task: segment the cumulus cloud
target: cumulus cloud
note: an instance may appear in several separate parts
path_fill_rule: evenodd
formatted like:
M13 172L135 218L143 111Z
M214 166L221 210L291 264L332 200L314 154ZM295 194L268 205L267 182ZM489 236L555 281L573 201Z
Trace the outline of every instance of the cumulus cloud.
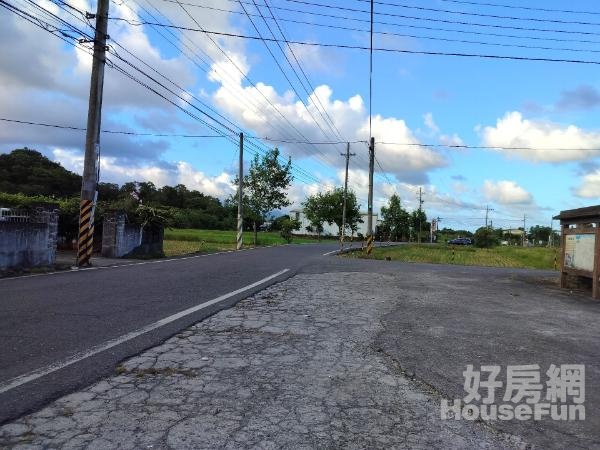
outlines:
M486 199L505 205L528 204L532 203L533 199L532 195L514 181L503 180L495 182L486 179L483 186L483 193Z
M159 186L183 184L191 190L196 190L220 198L225 198L236 191L232 175L224 172L215 176L209 176L195 168L187 162L181 161L175 163L159 162L152 164L130 165L122 165L115 157L103 157L101 161L100 171L101 175L101 181L106 180L120 184L130 181L150 181ZM66 149L56 148L52 150L53 159L67 169L80 174L83 169L83 155L76 151Z
M440 132L440 128L437 125L434 120L433 115L430 111L423 116L425 126L431 131L436 134Z
M455 133L451 135L446 135L444 134L439 137L440 143L444 145L453 146L460 146L464 145L464 141Z
M329 119L344 138L353 141L367 141L369 136L369 119L362 97L356 95L344 100L334 99L332 89L326 85L317 86L306 102L307 107L290 92L279 93L274 87L259 82L254 86L235 86L225 83L215 91L213 98L216 105L245 127L251 128L258 134L275 140L306 139L315 142L338 139L334 131L328 131L326 124ZM395 175L400 179L427 180L427 171L447 165L447 160L443 155L431 149L418 146L419 141L403 119L375 115L372 120L372 129L377 141L376 154L385 171ZM293 144L286 144L286 150L295 159L316 158L324 164L340 168L344 161L337 155L345 146ZM365 152L366 144L357 144L360 151ZM241 103L239 91L248 100ZM321 107L327 112L327 116L319 111ZM315 124L315 120L321 124L321 129ZM222 70L227 70L228 65L224 64Z
M341 75L345 64L345 60L339 52L332 49L316 46L297 44L290 44L291 50L287 47L286 52L289 59L294 61L294 56L299 60L305 70L314 73L320 74Z
M495 126L487 126L481 130L483 145L495 147L506 147L495 151L508 155L535 162L550 162L554 163L570 161L580 161L598 156L598 152L593 150L600 148L600 132L587 131L573 125L565 126L546 121L525 119L520 112L507 112L504 117L498 119ZM524 147L535 149L511 149Z
M575 195L579 197L588 199L595 198L600 198L600 168L593 171L583 176L581 183L574 191Z

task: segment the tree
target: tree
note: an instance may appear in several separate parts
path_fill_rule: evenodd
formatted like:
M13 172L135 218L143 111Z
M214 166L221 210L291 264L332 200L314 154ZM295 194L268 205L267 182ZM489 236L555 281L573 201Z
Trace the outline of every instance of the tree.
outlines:
M307 198L303 205L305 215L315 229L322 229L324 223L331 225L335 223L338 228L338 234L341 236L343 215L343 198L344 192L343 188L335 188L334 190L323 193L318 193ZM358 228L358 224L363 222L360 213L360 206L357 201L356 196L350 189L347 193L346 220L346 227L355 233Z
M57 163L50 160L37 151L26 148L17 149L7 154L0 154L0 191L13 194L21 193L28 195L45 195L63 198L79 194L81 189L81 176L69 171Z
M490 248L498 245L499 240L496 232L492 228L488 227L482 227L477 229L474 236L475 242L475 246L481 248Z
M541 241L547 243L548 243L550 235L552 231L550 227L537 225L530 228L529 234L531 238L534 242L534 244L538 244L540 240Z
M382 206L381 208L382 220L383 218L381 229L382 233L388 233L390 240L397 241L409 236L411 219L410 215L406 210L401 207L401 202L400 198L397 194L393 194L390 198L388 206Z
M299 230L301 225L300 221L287 217L280 221L280 236L285 239L290 244L292 240L292 231Z
M427 221L427 217L425 213L422 209L417 209L412 212L411 217L411 225L413 229L414 233L418 235L418 242L422 241L421 240L421 233L428 232L429 230L429 225L430 225Z
M252 219L254 235L254 246L257 242L257 229L260 222L264 221L267 214L272 211L286 207L291 204L287 197L287 190L294 178L291 172L291 158L283 165L279 160L280 151L275 148L265 153L261 158L257 153L250 165L249 173L244 178L244 210ZM240 183L236 179L236 184Z

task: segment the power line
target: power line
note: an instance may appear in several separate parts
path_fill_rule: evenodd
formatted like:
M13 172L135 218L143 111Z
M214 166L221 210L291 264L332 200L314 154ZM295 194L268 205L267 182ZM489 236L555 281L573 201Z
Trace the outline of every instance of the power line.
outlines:
M440 1L453 3L460 4L464 4L476 6L487 6L501 8L515 9L535 11L564 13L575 14L600 15L600 12L596 11L571 10L553 9L548 8L532 7L517 5L510 5L493 3L477 2L462 0L440 0Z
M455 24L491 28L508 29L526 31L546 32L572 34L583 35L600 35L600 33L594 32L549 29L514 26L491 24L487 23L467 22L455 20L442 19L418 17L386 12L378 12L377 15L384 16L394 17L412 20L416 20L443 23ZM307 5L346 11L364 13L369 13L368 10L346 7L325 4L305 1L307 0L286 0L284 1Z
M224 135L226 134L211 135L189 134L167 133L155 133L137 132L122 130L110 130L104 129L100 131L109 134L118 134L145 137L166 137L189 138L215 138L238 137L238 134ZM80 127L29 121L0 117L0 121L28 125L54 128L78 131L85 131L86 127ZM337 145L346 143L346 141L313 141L309 142L301 141L293 141L254 136L244 136L245 139L257 140L261 140L280 143L299 144L332 145ZM349 143L362 143L367 141L352 141Z
M600 53L600 50L592 49L581 49L565 47L552 47L512 43L490 42L474 40L458 39L448 38L437 36L427 36L386 31L373 30L374 34L386 36L406 37L416 39L444 42L490 46L509 48L517 48L550 51L560 51L584 53ZM327 28L366 33L370 33L370 30L361 28L340 26L341 25L324 24L306 21L282 18L278 18L281 21ZM469 34L526 39L538 39L534 37L530 37L507 35L501 35L485 33L475 33L465 32ZM600 43L600 41L581 41L569 39L550 39L538 38L541 40L547 40L565 42ZM140 26L146 24L142 22L134 22L129 19L117 17L111 17L110 20L119 20L125 21L133 26ZM238 14L244 14L240 11L228 10L198 5L198 7L229 13ZM446 31L463 33L463 30L451 30L439 29L428 27L413 27L412 28L422 28L433 31ZM261 17L257 14L247 13L253 17ZM403 26L399 24L389 24L396 26ZM289 50L294 54L291 45Z
M600 61L554 58L518 56L473 53L453 52L427 51L374 47L373 51L393 53L398 53L420 55L441 56L462 57L486 59L541 62L566 63L592 65L600 65ZM202 29L149 22L141 22L144 24L204 33L208 35L213 35L238 38L252 40L264 40L270 42L285 42L279 39L277 39L226 32L221 32ZM356 45L288 40L291 44L332 48L338 48L355 50L370 51L370 47Z
M248 15L244 6L241 2L240 5L250 21L253 27L259 36L272 58L297 97L301 102L305 109L319 129L322 132L326 139L330 139L328 135L316 119L298 92L274 54L261 34L258 28L251 17ZM276 42L280 50L284 55L288 63L292 68L299 81L301 79L291 64L280 44ZM274 40L275 36L267 21L263 18ZM325 158L325 155L319 150L319 151ZM304 89L304 85L301 82L301 84Z
M107 58L106 63L110 67L144 87L162 98L191 117L199 121L212 130L222 135L236 145L238 144L236 140L179 105L158 91L128 72L113 61ZM30 15L26 13L28 21L60 38L74 47L78 47L78 44L55 34L49 28L50 24ZM55 17L60 22L65 23L68 27L81 34L85 35L85 33L75 27L47 10L39 5L31 2L36 7L44 11L49 15ZM318 182L321 181L311 174L293 165L292 168L296 173L301 175L300 181L306 182L302 178L308 177L311 181ZM0 0L0 5L8 9L22 17L22 10L13 6L2 0ZM116 56L121 60L129 65L132 64L117 55ZM162 87L168 90L165 86L157 82ZM259 150L255 143L251 143ZM149 78L156 82L151 76ZM68 127L72 129L77 127ZM251 151L253 154L257 151ZM196 107L187 102L191 106ZM83 47L84 51L87 48Z
M516 39L543 41L561 42L584 43L599 44L600 41L589 40L585 39L573 39L553 37L544 37L528 35L518 35L476 31L472 30L452 29L402 23L398 23L374 20L374 24L405 28L418 29L441 32L445 32L465 34L498 37ZM278 6L272 6L271 8L283 11L326 18L332 18L363 23L370 23L370 19L364 19L312 11ZM187 6L236 14L243 14L242 12L217 8L205 5L201 5L193 3L179 2ZM287 18L280 18L280 20L293 23L314 25L319 26L332 26L325 24L320 24ZM166 2L175 3L177 0L162 0ZM226 1L238 3L238 0L228 0ZM250 4L248 1L243 4ZM373 33L380 33L377 30ZM260 4L258 6L265 6Z
M600 148L544 148L522 147L485 146L467 145L460 145L424 143L410 143L388 142L376 142L377 144L384 145L412 146L423 147L457 148L466 149L481 149L504 150L521 150L544 151L600 151Z
M263 1L267 7L272 19L276 25L289 50L300 70L302 74L314 96L317 102L320 106L326 117L329 122L330 126L335 132L339 139L344 140L335 124L333 120L326 109L323 105L310 79L303 68L291 45L288 42L283 30L278 21L274 13L266 0ZM260 12L257 5L256 9Z
M137 132L121 130L110 130L104 129L100 131L107 134L115 134L135 136L146 137L166 137L189 138L225 138L229 135L208 135L188 134L166 133L153 133ZM0 118L0 121L28 125L45 127L69 130L78 131L86 131L86 127L79 127L45 123L4 118ZM233 137L236 135L230 135Z
M180 41L182 46L184 47L207 66L210 69L205 68L192 58L181 48L181 49L170 39L163 34L159 28L153 27L153 29L171 45L176 48L189 60L200 69L209 75L209 69L220 75L223 76L214 63L212 66L201 57L188 45L180 39L169 29L166 30L175 40ZM241 94L234 93L230 88L230 83L222 84L223 88L234 95L247 106L249 106L258 116L262 116L259 106L252 98L248 99L244 96L244 92L242 88L236 85ZM191 45L195 47L207 57L211 62L216 63L209 55L184 33L181 35L188 40ZM285 131L281 132L280 125L272 121L265 118L265 122L271 128L276 129L275 124L281 134L286 135ZM142 5L133 0L143 11L151 17L156 20L155 16ZM145 1L148 5L170 22L169 18L165 16L148 0ZM225 119L230 123L237 127L233 122L217 112L215 109L205 104L209 109ZM257 145L254 141L247 144L264 153L266 150ZM137 15L137 11L133 10L129 5L124 5ZM229 73L223 74L233 80ZM248 133L245 134L246 139L250 137ZM128 19L127 23L132 23Z
M480 17L497 19L508 20L530 21L534 22L551 23L574 25L599 26L600 23L595 22L568 21L555 19L531 18L499 15L493 14L479 13L442 9L411 5L405 5L391 2L375 1L376 4L408 9L431 12L454 14L473 17ZM355 0L361 2L369 2L372 0ZM285 0L289 2L293 0Z

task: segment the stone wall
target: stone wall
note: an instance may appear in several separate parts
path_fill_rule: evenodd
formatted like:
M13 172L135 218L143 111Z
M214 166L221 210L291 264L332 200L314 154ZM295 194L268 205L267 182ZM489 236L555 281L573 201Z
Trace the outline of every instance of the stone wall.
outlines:
M29 268L54 265L56 258L56 249L58 229L58 209L46 206L36 208L28 212L28 218L22 218L18 221L14 221L9 218L0 222L0 270Z
M163 252L163 227L146 227L143 231L139 225L126 223L127 217L125 213L117 212L106 213L103 224L102 249L101 255L105 257L109 257L118 258L126 256L162 256Z

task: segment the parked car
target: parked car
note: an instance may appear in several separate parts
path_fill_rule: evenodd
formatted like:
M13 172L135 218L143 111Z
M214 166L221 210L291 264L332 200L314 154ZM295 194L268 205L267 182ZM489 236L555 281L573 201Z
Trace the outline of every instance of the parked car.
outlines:
M448 244L457 245L472 245L473 243L471 239L469 238L458 238L448 241Z

